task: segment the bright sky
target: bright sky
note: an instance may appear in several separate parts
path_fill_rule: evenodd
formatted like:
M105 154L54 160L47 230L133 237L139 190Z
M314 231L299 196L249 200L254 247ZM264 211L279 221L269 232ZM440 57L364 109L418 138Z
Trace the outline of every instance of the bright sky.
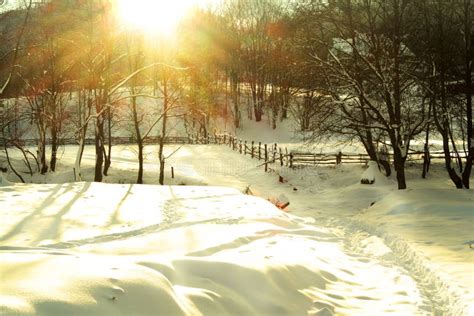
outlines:
M111 0L116 2L119 17L125 26L134 29L140 30L146 33L151 34L171 35L179 22L190 8L197 6L203 7L215 4L223 0ZM2 8L5 9L21 5L25 0L0 0L0 13ZM2 6L2 1L4 2Z
M3 12L4 10L11 9L16 6L16 0L9 0L11 1L5 0L0 0L0 12Z
M146 33L166 35L172 34L177 25L190 8L197 6L202 6L211 5L216 3L220 0L116 0L118 5L118 10L119 18L123 21L125 25L134 29L140 30Z

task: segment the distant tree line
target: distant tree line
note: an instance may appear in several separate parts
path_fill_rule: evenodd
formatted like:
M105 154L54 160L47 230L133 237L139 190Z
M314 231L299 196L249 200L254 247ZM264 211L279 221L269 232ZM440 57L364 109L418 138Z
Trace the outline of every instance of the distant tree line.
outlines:
M143 142L150 134L150 126L161 126L160 135L166 135L168 114L172 108L182 107L205 137L212 117L227 117L237 129L241 126L242 114L258 122L267 117L273 128L292 114L303 132L310 133L313 141L335 138L360 142L368 154L388 176L394 171L400 189L406 189L405 164L415 138L425 143L425 160L422 173L424 178L429 170L429 143L433 135L441 137L448 175L457 188L469 188L473 154L472 114L473 6L469 0L224 0L217 8L193 10L182 23L172 44L161 39L151 39L137 33L119 31L108 0L56 1L32 10L20 47L14 48L25 14L24 10L1 14L0 26L10 29L0 33L10 37L10 44L1 48L0 70L1 78L11 78L1 97L25 97L30 110L21 114L11 111L10 115L23 115L33 122L39 139L38 151L33 155L41 173L55 169L58 138L72 123L81 149L89 126L93 124L96 142L96 182L106 175L111 162L111 129L116 122L119 105L125 104L137 144L140 166L137 182L143 182ZM155 98L164 104L161 110L150 120L136 104L139 97ZM15 119L4 120L3 130L11 135ZM75 93L75 111L71 114L67 95ZM46 159L45 138L52 140L51 157ZM78 153L75 169L79 178L82 149ZM160 144L159 157L162 171L166 158L162 156L164 144ZM386 159L389 152L393 162Z

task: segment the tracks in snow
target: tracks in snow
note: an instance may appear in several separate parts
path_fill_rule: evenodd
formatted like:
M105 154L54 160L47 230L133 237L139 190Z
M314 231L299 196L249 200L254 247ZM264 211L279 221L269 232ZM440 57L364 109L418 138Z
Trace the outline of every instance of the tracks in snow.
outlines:
M405 271L416 283L417 287L422 295L424 303L419 309L432 315L468 315L467 306L457 292L449 286L448 281L443 279L436 271L428 266L428 261L410 247L408 243L399 237L387 234L383 229L371 226L358 220L346 218L342 219L334 218L326 219L325 226L334 228L340 231L345 242L345 246L347 250L357 255L368 256L377 261L382 265ZM372 241L380 240L387 249L379 251L375 248L381 248L374 245L373 253L367 251L367 241L375 237Z

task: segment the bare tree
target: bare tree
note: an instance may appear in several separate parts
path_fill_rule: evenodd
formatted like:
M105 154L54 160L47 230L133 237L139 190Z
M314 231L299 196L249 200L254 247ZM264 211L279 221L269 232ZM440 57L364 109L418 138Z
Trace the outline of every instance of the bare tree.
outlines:
M471 0L464 0L462 4L462 10L460 10L461 24L463 28L462 32L464 36L464 45L462 50L464 59L464 78L466 102L465 110L466 120L466 135L467 157L462 175L463 184L465 188L470 188L470 178L472 170L472 166L474 157L474 142L473 125L472 106L473 82L472 78L474 58L474 51L473 14L474 9Z
M9 148L11 147L15 148L22 153L24 165L27 167L31 177L33 174L33 167L30 162L30 158L37 162L36 156L23 146L23 137L28 131L25 122L29 117L29 113L23 108L23 104L14 99L9 99L1 103L0 112L0 142L5 153L7 163L10 169L18 178L21 182L25 183L25 180L15 165L10 155Z
M88 91L89 101L93 110L93 114L87 122L88 123L92 120L94 123L95 147L96 158L95 163L94 181L101 182L104 174L106 176L111 160L111 142L110 123L107 123L107 119L110 118L111 90L114 83L112 65L114 61L114 26L109 2L104 0L88 0L79 8L78 17L84 20L82 27L82 41L84 45L84 52L81 61L83 68L83 75L86 82L85 87ZM107 148L106 141L106 129L109 129L109 142Z
M407 15L413 7L414 2L410 0L368 1L370 0L357 1L341 0L319 8L318 32L313 39L315 44L326 48L325 52L317 49L311 55L315 63L321 67L337 110L334 111L344 123L343 133L355 133L359 137L369 154L374 155L374 143L386 138L393 153L393 161L399 189L406 189L405 166L411 139L425 128L427 107L422 98L414 75L419 64L404 42L412 27L408 22ZM356 24L354 17L356 11L358 15Z
M20 50L20 46L22 42L26 27L28 23L33 2L32 0L28 0L23 21L21 25L16 39L16 43L13 52L13 56L10 62L10 68L6 78L3 83L0 83L0 98L2 97L14 74L14 70L16 66L16 62L18 58ZM8 56L10 52L6 54Z
M14 35L10 38L7 36L13 33L2 29L2 33L0 36L0 41L5 44L13 40L13 45L10 47L6 44L1 51L0 62L0 69L6 69L7 71L6 78L0 80L0 103L2 106L0 109L0 122L1 136L0 141L4 150L10 167L23 183L25 181L12 165L8 152L8 146L14 141L18 141L21 133L18 132L18 126L23 118L17 114L18 107L12 110L8 100L6 102L2 102L5 93L14 75L16 66L25 32L29 21L32 5L32 0L25 2L24 16L20 25L17 29L14 19L9 21L9 12L4 12L0 13L0 22L4 21L12 25Z
M75 133L78 144L78 149L77 151L73 169L74 173L74 179L77 181L82 181L81 168L81 163L84 150L86 142L87 134L89 123L92 117L92 89L80 89L77 93L76 112L74 116L74 125Z
M56 169L58 148L64 131L64 126L69 114L67 107L70 96L71 83L70 70L75 65L75 61L72 57L72 52L70 43L56 27L57 24L68 25L66 7L46 5L36 9L32 19L29 43L29 54L21 62L25 64L18 72L25 83L27 97L38 128L39 140L38 148L43 166L42 173L46 170L45 145L47 137L51 146L50 169L53 173Z
M131 78L128 85L129 94L124 97L129 103L128 111L129 110L133 127L133 137L137 145L138 155L138 168L137 183L142 185L144 172L144 151L146 140L150 137L152 132L160 121L164 118L164 112L158 111L160 115L149 108L144 109L143 105L138 104L138 100L152 99L159 100L161 99L153 93L149 93L150 87L146 87L140 86L140 82L150 83L148 80L144 81L145 75L140 73ZM143 37L137 34L133 35L130 34L127 43L128 67L130 73L134 73L144 68L146 61L146 53L143 46Z
M457 2L453 4L440 0L434 1L422 1L418 2L419 10L424 12L418 31L411 36L412 45L417 51L417 55L424 59L426 65L424 78L426 94L430 101L434 124L442 139L446 170L451 180L457 188L469 188L469 180L472 167L472 29L471 13L472 7L470 1Z
M164 155L164 147L169 131L168 121L171 111L177 108L182 97L181 94L181 90L178 83L180 79L180 74L184 69L172 65L173 59L173 52L162 45L162 50L157 57L166 62L159 65L154 73L153 79L156 88L160 95L162 102L162 112L160 116L161 120L161 128L159 140L158 156L160 165L159 178L159 184L164 185L164 173L166 160L170 157Z
M267 96L267 84L270 83L270 58L274 44L267 28L272 23L277 21L282 16L282 3L278 1L266 0L247 1L243 0L229 1L226 7L225 16L234 32L238 34L237 38L240 42L240 49L236 52L240 52L240 63L243 67L244 71L244 76L240 79L236 71L230 72L232 84L241 80L247 84L250 90L252 98L254 116L256 121L261 121Z

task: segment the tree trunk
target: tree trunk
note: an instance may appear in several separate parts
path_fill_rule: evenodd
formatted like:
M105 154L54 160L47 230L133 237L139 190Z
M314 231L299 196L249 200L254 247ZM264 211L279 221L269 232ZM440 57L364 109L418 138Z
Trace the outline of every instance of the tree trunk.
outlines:
M288 87L282 88L282 92L281 90L282 95L281 114L281 121L288 118L288 109L290 96L290 92Z
M239 84L238 82L235 74L231 74L231 81L230 86L231 84L231 89L233 108L233 117L235 129L240 127L240 93Z
M383 159L379 159L378 162L380 167L381 166L384 170L385 174L388 178L391 174L391 169L389 161Z
M137 180L137 184L143 184L144 163L143 150L143 143L141 139L142 138L137 138L138 152L138 160L139 164Z
M107 152L104 156L105 160L104 161L104 169L103 173L106 177L108 174L108 172L111 165L111 161L112 141L112 120L110 107L108 107L107 112L107 139L108 141Z
M277 93L276 93L274 85L272 85L271 90L270 100L270 104L272 112L272 129L275 130L277 126L278 114L278 109L279 105L277 99Z
M82 181L81 171L80 168L83 151L84 149L85 137L82 137L82 131L81 134L79 142L79 148L76 154L75 164L74 165L74 175L75 181Z
M431 112L433 104L433 100L431 100L428 112L428 123L426 129L426 133L425 138L423 164L422 178L424 179L429 171L430 163L429 141L430 130L430 126Z
M403 152L402 154L402 149L397 146L394 146L393 151L394 155L393 156L393 162L396 174L397 181L398 187L399 190L403 190L407 188L406 181L405 172L405 168L406 154L405 156ZM396 144L398 143L393 135L392 136L393 139L391 141L392 144Z
M470 178L474 156L473 132L472 109L472 70L473 64L474 46L472 30L472 20L471 22L472 5L471 1L465 0L465 23L465 29L464 31L466 51L465 74L466 98L466 108L467 130L467 135L468 155L466 159L466 165L462 175L462 180L465 188L470 188Z
M463 188L463 183L461 178L460 178L451 164L452 162L449 145L449 138L447 134L447 132L442 132L443 143L443 147L445 158L445 165L448 172L448 174L453 183L455 184L456 188L460 189Z
M391 174L391 169L390 164L386 157L380 157L377 152L373 142L373 138L372 134L370 130L366 130L361 133L365 133L365 137L360 137L360 139L364 146L368 155L369 155L370 159L377 162L379 168L383 168L386 176L389 177ZM387 154L388 156L388 153L384 153Z
M405 171L406 152L408 151L408 148L403 149L399 147L400 142L395 138L392 142L393 146L393 151L394 153L393 158L394 168L395 168L398 187L399 190L403 190L407 188L406 182ZM404 153L401 151L403 150L407 151ZM404 145L408 147L408 145L409 144ZM398 131L399 135L400 131Z
M256 84L252 83L251 86L251 92L253 105L253 109L256 122L257 121L261 120L261 116L258 105L257 88ZM256 118L258 117L259 119Z
M159 184L164 185L165 159L163 154L164 148L165 139L167 131L167 118L168 114L167 114L169 103L167 86L167 82L168 81L164 80L163 91L163 117L162 128L159 146L159 160L160 164L159 179Z
M46 174L48 170L48 168L46 158L46 139L44 131L40 131L40 137L38 147L38 158L40 165L40 173L42 174Z
M144 163L143 150L144 148L143 141L140 129L140 122L138 116L136 104L136 97L132 97L131 102L132 109L132 113L137 144L138 150L138 162L139 166L138 167L137 184L143 184L143 177L144 169L143 167ZM135 91L133 86L132 89L131 93L135 95Z
M406 183L405 173L404 164L400 162L394 162L396 171L396 173L398 188L399 190L403 190L407 188Z
M468 155L466 159L465 167L462 174L462 180L465 188L470 188L470 178L474 156L473 132L472 115L472 94L469 93L467 96L467 135ZM472 83L470 85L472 88Z
M95 174L94 181L97 182L101 182L103 178L102 170L104 161L104 146L103 142L104 136L103 123L103 117L99 116L96 123L95 144L96 159L95 166Z
M51 130L51 155L50 168L52 172L56 172L57 154L58 144L57 131L55 127L54 126L55 122L53 122L53 126Z
M255 120L256 122L260 122L262 119L264 103L265 91L263 86L259 85L257 85L256 97L255 110L254 108Z
M445 166L449 176L454 185L459 189L463 188L463 182L461 177L457 174L455 169L452 166L452 162L450 146L450 124L445 114L446 109L448 108L447 104L447 100L445 82L445 74L442 68L440 74L440 85L441 83L440 92L440 108L438 109L435 103L433 109L433 114L438 130L442 137L443 143L443 148L445 159Z
M12 163L8 152L7 139L6 139L4 130L2 128L2 134L4 141L3 143L4 147L5 154L6 156L7 162L10 168L14 173L20 180L22 183L26 183L25 182L23 178L20 173L17 172Z

